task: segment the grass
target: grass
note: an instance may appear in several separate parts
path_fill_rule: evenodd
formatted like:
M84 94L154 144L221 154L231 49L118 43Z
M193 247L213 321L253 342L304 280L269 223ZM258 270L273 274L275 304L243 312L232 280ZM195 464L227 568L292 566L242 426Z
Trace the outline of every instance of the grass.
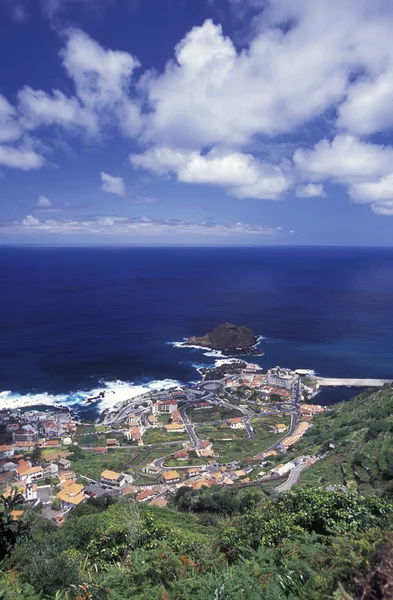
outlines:
M152 444L158 444L167 442L180 441L190 441L186 432L168 432L163 428L150 428L144 433L143 440L145 445Z
M212 405L211 408L207 408L199 409L192 408L187 412L192 422L199 423L206 423L237 417L242 415L241 411L234 409L225 409L215 405Z
M216 440L230 439L233 440L244 439L248 439L248 434L246 430L238 430L230 429L229 426L224 427L221 425L216 426L205 426L196 428L196 433L200 439L208 439L214 442Z
M163 425L169 424L171 421L171 416L168 414L162 414L158 416L157 422Z
M249 440L246 430L229 430L229 434L235 434L229 442L222 439L231 436L227 434L228 430L211 427L198 428L198 435L201 435L201 429L208 438L213 440L215 452L219 454L218 462L230 462L252 457L262 452L268 448L281 438L284 434L276 434L272 433L272 427L279 422L289 426L290 420L289 415L276 414L256 418L251 421L251 424L254 429L256 437ZM216 432L219 432L217 436Z
M101 472L106 469L139 475L142 473L142 467L150 463L154 460L170 453L180 450L182 447L180 444L175 446L163 446L154 448L138 447L118 448L112 449L105 454L92 451L84 451L81 459L72 460L71 467L76 472L96 480L100 479Z

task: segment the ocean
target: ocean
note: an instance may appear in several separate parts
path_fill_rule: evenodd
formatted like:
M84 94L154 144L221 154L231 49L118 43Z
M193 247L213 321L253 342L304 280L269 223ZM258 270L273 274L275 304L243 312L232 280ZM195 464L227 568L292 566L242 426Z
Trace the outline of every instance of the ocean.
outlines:
M101 410L144 390L199 380L198 367L214 364L219 356L200 349L180 348L175 344L192 335L202 335L224 321L247 325L264 338L260 346L265 355L250 359L265 368L279 365L291 368L309 368L324 376L393 378L393 248L281 247L214 248L196 247L8 247L0 247L1 312L0 317L0 408L61 404L76 408L84 418L95 419ZM327 389L316 398L326 404L346 399L356 394L356 389ZM105 397L87 406L86 399L106 391Z

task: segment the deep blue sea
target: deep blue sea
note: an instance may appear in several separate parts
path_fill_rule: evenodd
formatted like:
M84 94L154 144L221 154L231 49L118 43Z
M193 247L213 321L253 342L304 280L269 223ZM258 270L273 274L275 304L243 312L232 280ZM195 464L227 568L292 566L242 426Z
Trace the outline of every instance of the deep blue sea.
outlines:
M265 355L252 360L267 368L278 365L294 368L310 368L325 376L393 378L393 248L264 247L260 248L95 248L1 247L0 254L1 312L0 317L0 406L24 406L59 403L83 407L84 400L102 390L107 391L105 400L82 410L87 416L141 390L141 385L156 387L176 381L184 383L198 379L197 366L213 364L216 358L199 349L178 348L172 344L192 335L202 335L224 321L247 325L265 338L261 345ZM318 398L327 404L354 395L355 390L337 389L324 391Z

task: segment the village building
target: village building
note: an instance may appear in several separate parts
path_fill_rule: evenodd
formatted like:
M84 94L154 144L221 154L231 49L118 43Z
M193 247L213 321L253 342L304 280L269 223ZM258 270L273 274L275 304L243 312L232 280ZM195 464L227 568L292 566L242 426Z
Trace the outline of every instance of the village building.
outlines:
M230 428L233 429L245 429L246 425L245 427L244 421L239 417L235 417L237 418L233 418L229 419L226 421Z
M199 473L199 469L195 467L188 469L187 470L187 477L194 477L198 475Z
M161 472L159 468L153 464L148 464L142 468L142 472L152 475L157 475Z
M284 424L280 423L273 426L273 431L275 434L282 433L286 432L288 429L288 427Z
M65 481L75 481L76 479L76 473L72 471L65 471L60 474L60 484L61 484Z
M15 443L20 442L26 442L33 443L37 441L38 439L38 433L35 429L31 428L27 428L25 429L19 429L13 432L12 436Z
M136 416L135 413L131 413L128 415L127 422L129 429L139 427L140 423L139 417Z
M57 462L58 466L62 469L68 470L69 469L71 465L71 461L66 458L60 458Z
M181 416L180 411L178 410L171 412L171 422L174 423L179 423L181 424L183 422Z
M150 426L155 426L157 423L157 418L156 416L152 414L147 417L148 422Z
M196 448L195 451L198 457L207 457L214 456L213 444L209 441L204 441L200 444L199 448Z
M183 451L179 451L173 454L174 459L179 461L188 460L189 456L188 452L184 450Z
M101 483L112 486L118 487L122 487L126 483L126 479L124 475L113 471L108 470L104 470L101 474Z
M142 440L143 431L140 427L136 427L131 429L124 433L124 437L128 440L130 440L135 443L136 443L140 446L141 445L143 445L143 438Z
M61 507L64 509L70 509L82 503L85 499L84 486L71 481L66 481L61 484L62 489L56 494L56 498L61 501Z
M0 457L3 458L11 458L14 454L14 449L13 445L0 445Z
M175 483L180 481L180 477L177 471L175 470L172 470L168 471L164 471L162 474L162 479L164 483Z
M118 444L118 440L115 438L108 438L106 441L106 446L109 447L116 447L120 444Z
M184 424L182 423L172 423L164 426L167 432L184 432L185 430Z
M157 495L157 492L154 490L144 490L136 496L135 500L138 502L145 502L153 498Z
M277 367L270 369L267 374L266 379L267 383L271 385L281 387L286 389L291 390L294 378L294 374L290 371L286 369L281 368L277 366Z
M26 468L24 467L18 467L16 470L17 477L22 481L25 481L30 478L32 482L42 478L44 473L42 466L37 466L35 467Z
M273 476L283 476L287 474L295 468L295 463L291 462L285 464L281 464L275 467L270 471Z
M158 402L152 405L151 407L151 411L153 415L158 414L170 414L178 410L177 403L175 400L163 400L165 401Z
M4 494L7 498L12 494L15 489L16 493L22 495L25 501L29 502L37 500L38 496L37 489L37 484L32 482L30 478L20 484L19 481L17 486L9 486L6 490Z

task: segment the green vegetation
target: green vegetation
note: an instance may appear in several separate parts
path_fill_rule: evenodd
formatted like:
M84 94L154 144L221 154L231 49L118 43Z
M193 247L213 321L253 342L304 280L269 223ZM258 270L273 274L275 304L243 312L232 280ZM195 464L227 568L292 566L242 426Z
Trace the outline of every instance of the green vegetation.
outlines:
M232 429L226 424L222 424L217 426L208 426L198 427L195 429L196 433L200 439L208 439L212 441L226 439L236 440L241 439L247 439L248 435L247 430L243 429L238 430Z
M202 439L210 439L214 444L214 449L219 455L219 462L227 463L235 460L250 459L254 456L264 451L281 438L284 434L274 434L272 428L278 423L283 423L289 427L290 419L288 415L278 414L273 415L266 415L254 419L250 422L256 434L255 438L249 439L246 430L233 430L228 428L214 427L202 427L196 429L198 436ZM227 437L232 439L229 441L225 441Z
M197 491L182 486L170 498L169 508L162 509L119 497L92 499L72 510L61 529L32 512L18 521L13 520L8 499L0 498L1 555L0 598L6 600L241 600L355 600L377 598L386 600L393 556L393 486L392 434L393 430L393 386L365 394L316 418L311 428L288 455L288 459L303 453L324 453L324 457L303 474L301 481L292 491L275 496L266 488L205 487ZM160 448L119 448L102 455L74 447L71 458L73 467L102 470L104 466L124 470L136 469L175 448L165 446ZM272 420L285 422L282 415L254 420L257 438L215 442L215 447L225 446L238 458L235 447L241 444L249 451L267 435ZM328 491L326 487L335 483L346 487L342 490ZM138 474L141 481L150 482L154 478Z
M383 544L384 536L381 526L390 525L393 506L388 500L351 493L302 490L271 499L255 491L221 489L217 487L197 492L180 489L172 501L175 509L161 509L118 498L91 500L72 511L61 529L32 514L29 536L13 544L14 552L6 551L0 578L0 597L9 600L75 599L104 600L204 600L209 598L226 600L261 599L324 600L341 597L338 591L339 582L353 598L360 598L362 584L376 549Z
M143 447L128 447L111 449L105 454L100 453L88 450L82 450L77 447L73 447L73 451L68 458L71 460L71 468L78 473L96 480L100 480L100 474L105 469L128 473L135 475L141 474L142 467L156 459L170 453L180 450L183 446L179 445L163 446L157 446L153 448Z
M337 405L330 411L314 418L312 426L294 447L294 454L323 454L324 458L302 474L300 484L309 487L332 485L342 486L351 483L364 493L393 494L392 480L393 476L393 386L385 386L381 389L367 391L351 401Z
M188 412L189 417L192 422L199 423L206 423L238 417L242 415L241 411L234 409L226 409L216 405L211 405L211 408L191 408Z
M189 438L187 432L168 432L163 428L148 428L143 437L144 445L157 444L176 441L189 441Z

